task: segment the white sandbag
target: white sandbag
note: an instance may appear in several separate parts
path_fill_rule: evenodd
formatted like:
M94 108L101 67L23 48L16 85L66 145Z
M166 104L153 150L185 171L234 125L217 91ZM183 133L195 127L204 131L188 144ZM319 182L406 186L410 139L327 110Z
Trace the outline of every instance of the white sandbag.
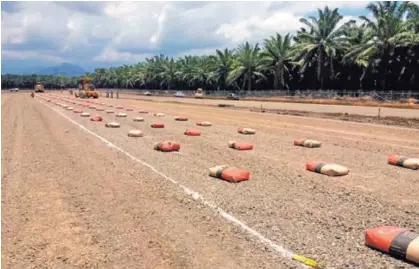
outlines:
M128 136L131 137L142 137L143 135L143 133L139 130L132 130L128 132Z
M105 126L111 128L118 128L120 127L120 123L114 122L108 122L110 123L106 123Z
M143 122L144 120L144 118L142 117L135 117L134 116L133 121L138 122Z

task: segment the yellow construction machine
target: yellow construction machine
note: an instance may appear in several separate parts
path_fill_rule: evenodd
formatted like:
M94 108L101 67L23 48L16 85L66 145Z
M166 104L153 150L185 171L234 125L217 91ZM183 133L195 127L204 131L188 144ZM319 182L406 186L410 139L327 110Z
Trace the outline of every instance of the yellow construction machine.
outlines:
M91 83L92 79L89 77L84 77L80 79L79 89L78 92L76 92L74 93L77 98L92 98L96 99L99 97L99 93L96 90L93 84Z
M37 83L34 88L35 92L44 92L44 85L41 83Z
M195 98L200 99L204 98L204 92L202 88L198 88L195 94Z

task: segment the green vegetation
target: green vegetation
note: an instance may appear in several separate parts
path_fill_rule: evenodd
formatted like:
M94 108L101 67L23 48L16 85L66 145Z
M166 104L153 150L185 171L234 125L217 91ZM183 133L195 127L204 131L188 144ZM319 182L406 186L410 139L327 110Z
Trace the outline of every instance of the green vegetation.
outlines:
M93 77L93 83L100 88L132 88L155 89L184 90L202 88L207 91L224 90L243 90L247 91L267 89L303 89L368 90L419 91L419 6L409 2L372 2L366 6L372 17L360 16L361 24L354 21L342 23L343 17L337 9L319 9L316 17L303 18L299 20L305 25L294 36L277 34L265 40L262 45L245 43L234 49L217 50L213 56L186 56L176 60L161 54L134 65L96 69L94 73L88 75ZM47 88L77 87L78 78L58 76L29 76L3 75L2 80L2 88L20 87L31 88L36 81L42 81Z

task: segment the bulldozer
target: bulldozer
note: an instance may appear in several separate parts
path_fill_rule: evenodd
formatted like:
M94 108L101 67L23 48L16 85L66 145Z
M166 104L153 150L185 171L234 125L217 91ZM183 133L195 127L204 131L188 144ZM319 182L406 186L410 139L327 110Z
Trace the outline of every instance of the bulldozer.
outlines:
M35 92L44 92L44 85L41 83L37 83L34 88Z
M84 77L80 79L79 89L77 93L76 91L74 94L76 98L92 98L96 99L99 97L99 93L96 90L93 84L91 83L92 79L88 77Z

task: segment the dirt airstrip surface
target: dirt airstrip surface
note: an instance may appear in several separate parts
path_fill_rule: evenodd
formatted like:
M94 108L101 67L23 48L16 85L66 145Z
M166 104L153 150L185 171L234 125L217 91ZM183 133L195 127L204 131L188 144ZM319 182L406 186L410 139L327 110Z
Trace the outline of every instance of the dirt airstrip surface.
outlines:
M30 98L28 93L2 94L2 267L7 268L300 268L300 264L282 258L278 253L201 203L187 196L178 185L170 183L159 172L200 194L273 242L295 253L310 257L329 268L415 268L415 266L364 247L364 228L382 225L395 225L419 231L418 171L387 165L386 158L388 154L419 155L419 130L397 127L255 113L221 108L120 99L101 98L96 101L135 109L125 118L117 118L102 111L83 109L105 117L103 122L95 122L39 98ZM238 184L231 184L208 176L208 168L220 164L228 164L251 171L251 180ZM308 160L322 160L343 164L351 170L348 176L334 178L306 171L304 165ZM152 150L153 143L164 140L175 140L181 144L180 153L163 153ZM307 137L322 141L322 148L310 149L293 146L293 139ZM255 144L254 150L246 152L235 151L226 147L229 140L246 141ZM149 165L144 165L111 147L95 136L78 127L75 122ZM244 136L237 133L237 127L250 127L258 130L255 136ZM200 129L203 134L198 137L189 137L182 134L189 127ZM126 133L132 129L141 129L146 136L140 138L129 138ZM114 119L122 124L120 129L104 128L104 122ZM212 121L213 127L197 127L194 122L203 120ZM150 124L155 121L165 122L165 129L151 129ZM175 122L173 116L188 116L188 122ZM133 116L143 116L145 122L132 122ZM157 118L151 112L166 113L165 117ZM151 113L143 115L137 113L140 108ZM68 93L54 94L68 98Z

